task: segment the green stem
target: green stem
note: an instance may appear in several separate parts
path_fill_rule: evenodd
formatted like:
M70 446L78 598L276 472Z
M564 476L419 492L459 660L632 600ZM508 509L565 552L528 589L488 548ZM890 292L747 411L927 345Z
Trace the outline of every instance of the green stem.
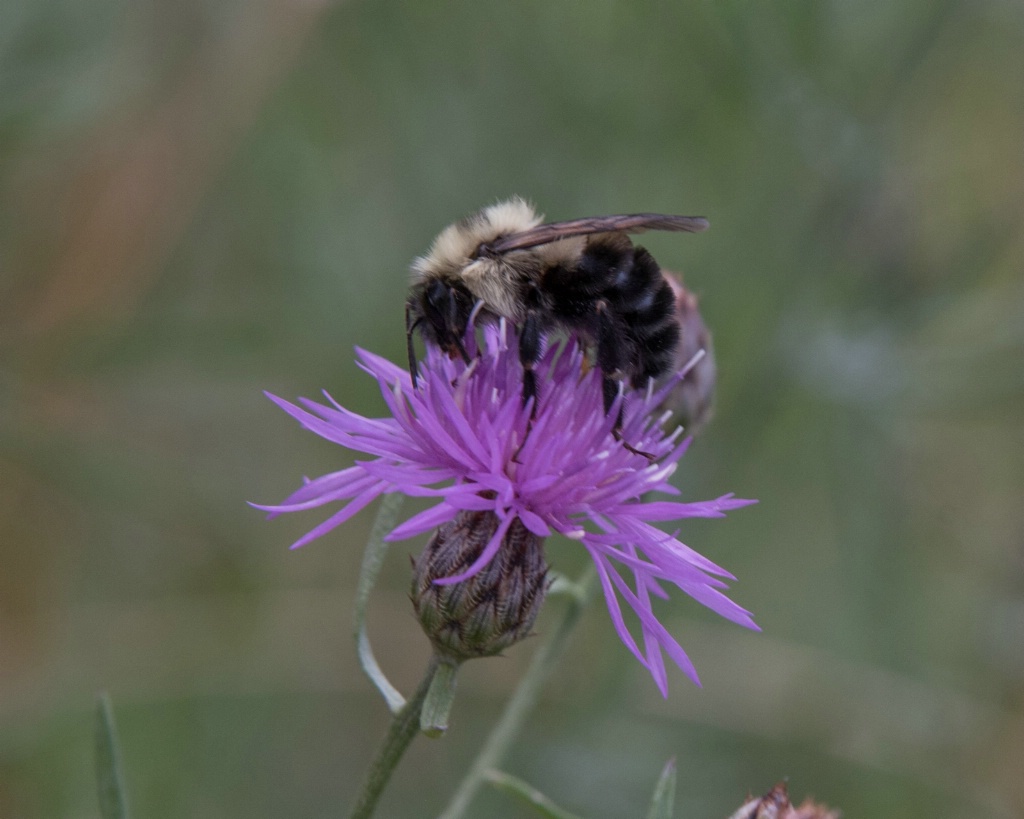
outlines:
M424 734L432 738L438 738L447 730L449 717L455 693L455 679L459 663L455 661L445 660L438 660L438 665L421 711L420 727Z
M395 715L383 742L371 764L356 802L350 814L350 819L368 819L372 816L381 795L402 756L420 729L420 717L423 705L437 668L437 659L432 657L424 677L414 694Z
M486 778L489 770L499 767L503 758L537 701L540 690L565 648L567 639L585 607L595 586L596 572L591 565L577 583L581 593L570 598L559 619L550 625L550 630L534 656L527 671L477 757L439 819L461 819Z

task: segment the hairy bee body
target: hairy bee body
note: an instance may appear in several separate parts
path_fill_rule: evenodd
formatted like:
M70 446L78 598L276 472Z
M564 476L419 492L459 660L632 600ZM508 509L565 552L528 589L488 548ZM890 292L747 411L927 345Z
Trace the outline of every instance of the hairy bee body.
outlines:
M701 231L708 225L702 218L643 214L594 218L546 224L523 199L513 199L485 209L443 230L427 254L413 262L413 281L406 307L411 372L416 373L411 334L418 328L426 340L453 355L467 356L462 342L471 316L483 322L505 318L518 327L524 376L523 397L525 402L537 394L533 369L542 352L543 338L551 332L575 334L594 349L596 363L602 372L605 410L611 409L621 379L638 388L668 371L681 333L672 290L653 257L642 247L634 246L627 233L649 229Z

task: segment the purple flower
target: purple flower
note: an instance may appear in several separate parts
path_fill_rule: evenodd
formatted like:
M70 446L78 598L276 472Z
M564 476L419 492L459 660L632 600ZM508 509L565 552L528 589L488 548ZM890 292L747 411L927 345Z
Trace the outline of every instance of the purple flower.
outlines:
M539 404L531 427L531 407L521 405L522 374L516 333L503 325L485 327L483 348L468 365L429 346L415 389L407 371L365 350L357 349L360 367L377 379L391 417L367 418L346 410L328 396L330 406L301 398L300 406L271 395L267 396L311 431L346 448L373 456L346 469L308 481L280 505L258 507L274 514L304 510L345 501L342 507L291 546L296 549L331 531L381 495L394 492L436 499L435 504L396 527L386 538L399 541L438 528L465 510L486 510L496 515L499 525L478 559L464 572L434 582L453 585L473 576L492 560L515 518L539 538L557 532L582 544L594 561L612 621L622 641L650 672L664 696L668 691L662 649L699 686L697 674L685 652L653 614L651 596L667 598L663 583L673 584L718 614L748 628L757 629L749 613L722 594L730 573L652 524L692 517L723 517L725 512L754 502L727 495L704 502L644 501L648 493L680 494L668 482L690 440L680 440L681 428L667 435L653 412L675 381L655 390L625 392L607 415L603 412L600 373L584 366L584 353L575 341L550 347L538 366ZM620 598L636 613L643 639L642 649L624 621ZM655 459L631 452L611 433L620 402L625 401L621 439Z

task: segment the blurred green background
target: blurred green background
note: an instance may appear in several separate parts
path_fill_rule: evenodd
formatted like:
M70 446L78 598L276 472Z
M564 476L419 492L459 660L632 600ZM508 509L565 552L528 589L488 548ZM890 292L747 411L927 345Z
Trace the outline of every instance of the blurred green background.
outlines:
M713 229L699 237L652 235L644 243L697 292L716 341L720 378L717 415L676 473L686 500L733 492L762 501L721 521L686 523L683 538L737 574L733 595L765 628L758 636L716 619L679 593L659 611L698 664L703 690L673 671L667 702L617 639L601 603L592 606L506 767L592 819L639 816L666 758L679 761L678 817L721 817L786 775L795 798L810 793L856 817L1022 817L1024 812L1024 6L1016 0L898 0L886 3L539 0L510 4L420 2L4 0L0 23L0 817L96 817L91 748L94 694L109 689L117 711L130 794L138 818L342 816L388 721L385 706L358 671L349 632L354 581L373 511L297 553L286 546L321 519L315 512L267 522L244 501L277 502L307 476L342 467L346 454L301 430L260 393L314 396L322 387L366 415L383 412L373 384L351 361L356 343L401 360L407 263L450 221L513 192L531 198L550 219L645 210L707 214ZM533 640L466 668L448 737L414 744L380 810L381 817L430 817L444 805L530 657ZM408 693L428 656L406 597L411 543L394 547L369 611L381 664ZM484 793L473 816L530 816L502 794ZM577 551L555 546L549 560L566 573L583 567Z

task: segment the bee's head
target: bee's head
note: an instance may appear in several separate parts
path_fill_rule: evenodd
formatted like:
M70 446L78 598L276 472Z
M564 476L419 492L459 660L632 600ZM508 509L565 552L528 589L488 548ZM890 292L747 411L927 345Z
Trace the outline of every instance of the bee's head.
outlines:
M419 329L425 341L445 351L451 357L459 356L469 361L463 341L475 301L466 287L456 280L435 277L423 280L414 285L410 292L407 303L410 326L410 333L415 327Z

